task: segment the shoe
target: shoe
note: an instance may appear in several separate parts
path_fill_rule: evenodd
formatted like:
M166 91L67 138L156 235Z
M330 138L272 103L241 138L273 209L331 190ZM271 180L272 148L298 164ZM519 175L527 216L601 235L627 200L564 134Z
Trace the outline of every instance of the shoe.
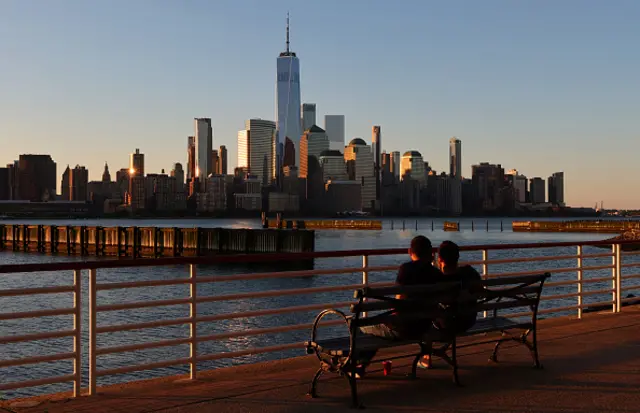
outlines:
M417 365L419 368L426 369L431 369L432 367L430 363L427 363L421 360L422 361L419 361Z
M365 371L364 367L360 366L357 366L355 370L355 374L356 375L352 376L354 373L350 371L346 372L346 374L350 377L355 377L355 379L360 379L364 376L365 372Z

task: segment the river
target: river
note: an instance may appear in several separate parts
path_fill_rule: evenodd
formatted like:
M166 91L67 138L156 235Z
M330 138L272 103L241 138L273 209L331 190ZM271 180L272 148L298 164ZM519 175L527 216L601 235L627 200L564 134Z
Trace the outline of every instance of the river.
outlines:
M405 219L405 230L402 230L402 219L395 219L391 230L391 221L385 218L382 231L316 231L316 251L407 247L414 235L422 234L430 238L435 246L443 240L449 239L461 245L599 240L609 238L611 234L559 233L515 233L511 231L511 219L474 219L475 231L471 231L471 219L459 219L461 232L446 232L442 230L444 219ZM198 295L221 295L270 290L324 286L359 282L361 274L224 282L200 285ZM351 292L288 296L203 303L198 306L199 315L210 315L307 304L349 300ZM127 220L106 220L41 220L36 223L46 225L154 226L258 228L260 220L205 219ZM225 320L199 324L199 335L238 331L287 324L310 324L318 311ZM199 354L224 352L307 340L309 329L284 333L236 338L201 343L198 348ZM98 369L104 369L161 360L182 358L188 356L188 346L170 347L98 357ZM98 335L98 346L102 347L154 341L188 336L188 325ZM97 325L135 323L159 319L178 318L188 316L187 305L147 309L99 313ZM187 286L177 286L104 291L98 294L99 304L136 301L181 298L187 293ZM138 268L134 270L112 269L98 271L98 282L117 282L188 277L188 272L184 266ZM0 297L0 305L5 313L67 307L71 306L71 294L54 294L37 297ZM70 351L71 338L63 338L0 346L0 359L13 359L39 354L52 354ZM0 383L69 374L71 360L10 368L0 368ZM42 318L0 321L0 336L41 331L48 329L62 330L71 328L71 316L58 316ZM72 274L66 273L0 275L0 289L71 284ZM0 253L0 263L7 264L85 260L84 257L55 256L5 251ZM202 363L200 368L211 368L305 354L302 350L261 354ZM186 372L186 366L174 367L100 378L99 385ZM198 275L224 275L261 271L254 266L209 266L198 266ZM575 254L575 248L547 250L497 251L491 254L490 259L551 254ZM17 397L70 389L70 383L6 392L4 397ZM315 260L315 269L361 265L361 258ZM405 256L371 257L369 265L396 265L406 260ZM492 266L491 272L531 270L533 263ZM370 275L371 282L393 280L394 272L383 272ZM538 268L568 267L576 265L572 262L551 261ZM553 289L554 294L575 291L575 286ZM573 273L553 275L555 280L576 278ZM610 258L593 260L587 265L607 265ZM87 317L83 315L84 344L88 341ZM86 274L83 274L83 298L86 315ZM462 259L479 259L479 253L468 253ZM601 277L611 273L594 271L588 276ZM595 302L604 297L592 296L584 300ZM603 252L594 248L585 248L585 252ZM35 223L12 220L7 224ZM86 381L88 367L83 365L83 375ZM593 288L606 288L602 284L594 283Z

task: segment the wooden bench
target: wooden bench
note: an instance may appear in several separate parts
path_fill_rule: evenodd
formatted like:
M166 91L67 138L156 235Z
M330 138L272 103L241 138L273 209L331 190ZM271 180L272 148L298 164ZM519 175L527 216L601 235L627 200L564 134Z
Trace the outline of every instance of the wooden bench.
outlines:
M419 286L366 287L355 291L354 297L358 301L350 306L351 316L335 309L327 309L318 314L312 326L311 340L306 343L307 354L316 354L321 363L312 381L309 392L310 397L317 397L317 382L321 375L327 372L335 373L347 379L351 389L352 407L360 407L357 391L356 372L359 356L364 352L408 345L418 345L418 350L402 357L414 357L409 378L417 378L417 365L424 355L438 356L453 368L453 381L459 386L457 354L457 338L495 332L502 333L497 339L490 341L496 343L490 359L497 363L500 344L509 341L515 341L526 346L530 351L535 368L541 368L537 346L537 315L541 292L545 281L551 275L547 274L496 278L481 281L475 293L461 292L459 283L443 283ZM477 312L487 312L487 319L480 316L472 328L462 333L456 333L431 328L419 338L402 340L391 340L362 333L359 328L383 323L416 322L427 319L447 319L454 322L458 312L458 304L463 300L468 303L469 299L477 301ZM322 339L318 337L318 328L322 319L330 315L336 315L343 319L349 330L349 336ZM514 314L523 307L532 313L530 318L523 317L511 318L508 313ZM397 294L411 298L396 299ZM505 314L499 317L498 310Z

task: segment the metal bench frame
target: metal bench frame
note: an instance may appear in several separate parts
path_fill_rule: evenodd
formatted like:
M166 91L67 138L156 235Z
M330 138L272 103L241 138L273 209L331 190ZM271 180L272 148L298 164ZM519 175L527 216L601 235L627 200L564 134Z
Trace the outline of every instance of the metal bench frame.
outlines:
M500 332L500 338L489 341L496 343L490 358L491 362L497 362L499 348L504 342L513 341L524 345L529 349L535 368L543 368L538 356L537 335L537 319L540 297L544 283L551 275L547 273L541 275L495 278L482 281L483 290L473 295L477 301L479 312L487 311L492 313L492 317L478 319L475 325L463 333L454 334L432 328L420 338L394 341L369 336L360 332L359 327L377 324L392 317L393 310L389 310L390 305L401 305L400 300L395 299L395 294L414 293L418 290L430 295L422 303L429 305L440 304L439 314L432 314L433 318L444 316L455 322L455 314L457 310L459 284L402 287L372 288L365 287L354 292L354 296L358 301L350 306L350 316L336 309L326 309L318 314L312 325L311 338L306 344L307 354L315 354L320 362L320 367L316 372L310 385L309 396L317 398L317 382L324 373L335 373L346 378L351 390L351 407L361 408L358 398L356 372L360 341L370 342L368 350L376 350L415 344L419 345L419 352L401 357L414 357L409 378L413 379L417 378L417 366L424 355L437 356L453 368L453 379L456 385L461 386L458 374L457 347L457 338L495 332ZM349 336L326 340L327 345L317 339L317 330L322 319L329 315L336 315L344 321L349 331ZM530 321L524 322L506 317L498 316L498 310L514 309L528 306L532 314ZM363 317L364 312L378 309L388 311L369 317ZM447 306L441 305L446 295L450 300ZM330 344L343 343L337 348L327 348ZM424 311L416 311L417 316L424 317ZM485 341L469 345L488 343ZM518 329L516 335L510 332ZM344 345L348 341L348 348Z

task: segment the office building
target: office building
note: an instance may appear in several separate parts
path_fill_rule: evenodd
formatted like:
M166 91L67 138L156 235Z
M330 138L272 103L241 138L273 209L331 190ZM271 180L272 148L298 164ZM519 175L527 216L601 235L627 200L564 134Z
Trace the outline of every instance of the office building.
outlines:
M319 157L319 163L322 170L323 182L333 181L343 181L348 179L344 156L339 150L324 150Z
M188 136L187 159L187 181L189 182L196 177L195 173L196 163L195 140L195 136Z
M329 180L325 186L325 205L323 209L326 213L337 213L359 211L362 207L362 185L356 181L349 181Z
M143 176L145 175L144 160L144 154L140 153L140 149L136 149L135 152L130 155L129 169L135 173L136 175Z
M376 190L376 200L380 201L381 197L381 144L382 146L381 137L381 127L376 125L372 127L372 151L374 158L374 171Z
M11 194L10 176L10 172L8 167L0 168L0 200L11 200L10 192Z
M183 169L183 167L181 163L175 163L173 168L170 174L170 176L175 178L176 182L176 191L178 192L182 192L184 191L185 179L185 173Z
M302 178L308 178L308 157L313 156L318 160L322 152L329 150L329 142L326 134L324 130L316 125L313 125L305 131L300 140L300 144L299 177Z
M201 178L203 183L209 175L213 173L213 170L211 162L211 156L213 148L213 132L210 118L194 118L195 134L195 177Z
M146 208L146 202L145 179L143 175L131 174L129 180L129 188L127 194L127 204L133 212Z
M302 130L303 132L307 130L316 124L316 104L312 103L302 103Z
M545 203L546 199L545 194L545 180L539 177L535 177L530 179L530 202L533 204L540 204Z
M70 178L71 170L68 164L66 168L63 173L61 181L61 196L62 200L67 201L71 199L70 190Z
M330 150L338 150L342 153L345 149L345 115L325 115L324 128L327 134L330 144Z
M505 175L507 180L515 190L515 198L516 202L521 203L526 203L528 200L528 181L527 177L521 174L515 169L510 169Z
M401 178L402 174L401 173L401 164L400 160L401 160L400 152L398 151L393 151L391 154L391 170L396 182L398 182Z
M217 170L217 174L220 175L227 175L228 167L227 161L228 159L227 150L225 145L221 145L219 148L219 152L218 153L220 161L219 164L219 169Z
M564 205L564 172L557 172L552 174L548 179L548 202L557 205Z
M270 185L275 179L277 170L276 165L276 125L273 121L258 119L250 119L245 122L245 129L238 132L238 168L245 168L248 173L255 176L264 185Z
M88 184L89 180L88 175L88 170L83 166L78 165L70 171L69 178L69 189L70 201L88 201Z
M373 154L370 148L362 138L353 138L345 149L344 158L347 165L347 172L350 180L355 180L361 184L361 204L362 210L371 210L375 209L376 192L374 171Z
M301 135L301 122L300 67L299 60L294 52L290 51L289 26L289 18L287 15L286 38L286 50L280 54L277 61L276 107L277 143L276 147L277 151L277 158L282 160L282 166L292 165L296 166L296 160L297 144ZM280 164L277 169L280 170Z
M462 179L461 146L461 141L455 137L452 137L449 142L449 154L450 176L454 177L458 179Z
M478 200L483 210L488 211L493 211L502 207L502 190L504 186L504 170L500 164L496 165L484 162L477 165L472 165L472 182L476 189L478 196Z
M212 150L211 158L212 168L212 174L218 174L218 170L220 170L220 159L218 151L218 150L213 149L215 150Z
M427 180L425 170L425 163L420 152L414 150L405 152L402 157L400 163L400 175L404 181L404 179L409 178L420 183L421 185L425 185Z
M17 199L35 202L54 200L56 195L56 181L57 177L56 164L52 159L50 155L37 155L27 154L19 156L16 173L17 189Z

